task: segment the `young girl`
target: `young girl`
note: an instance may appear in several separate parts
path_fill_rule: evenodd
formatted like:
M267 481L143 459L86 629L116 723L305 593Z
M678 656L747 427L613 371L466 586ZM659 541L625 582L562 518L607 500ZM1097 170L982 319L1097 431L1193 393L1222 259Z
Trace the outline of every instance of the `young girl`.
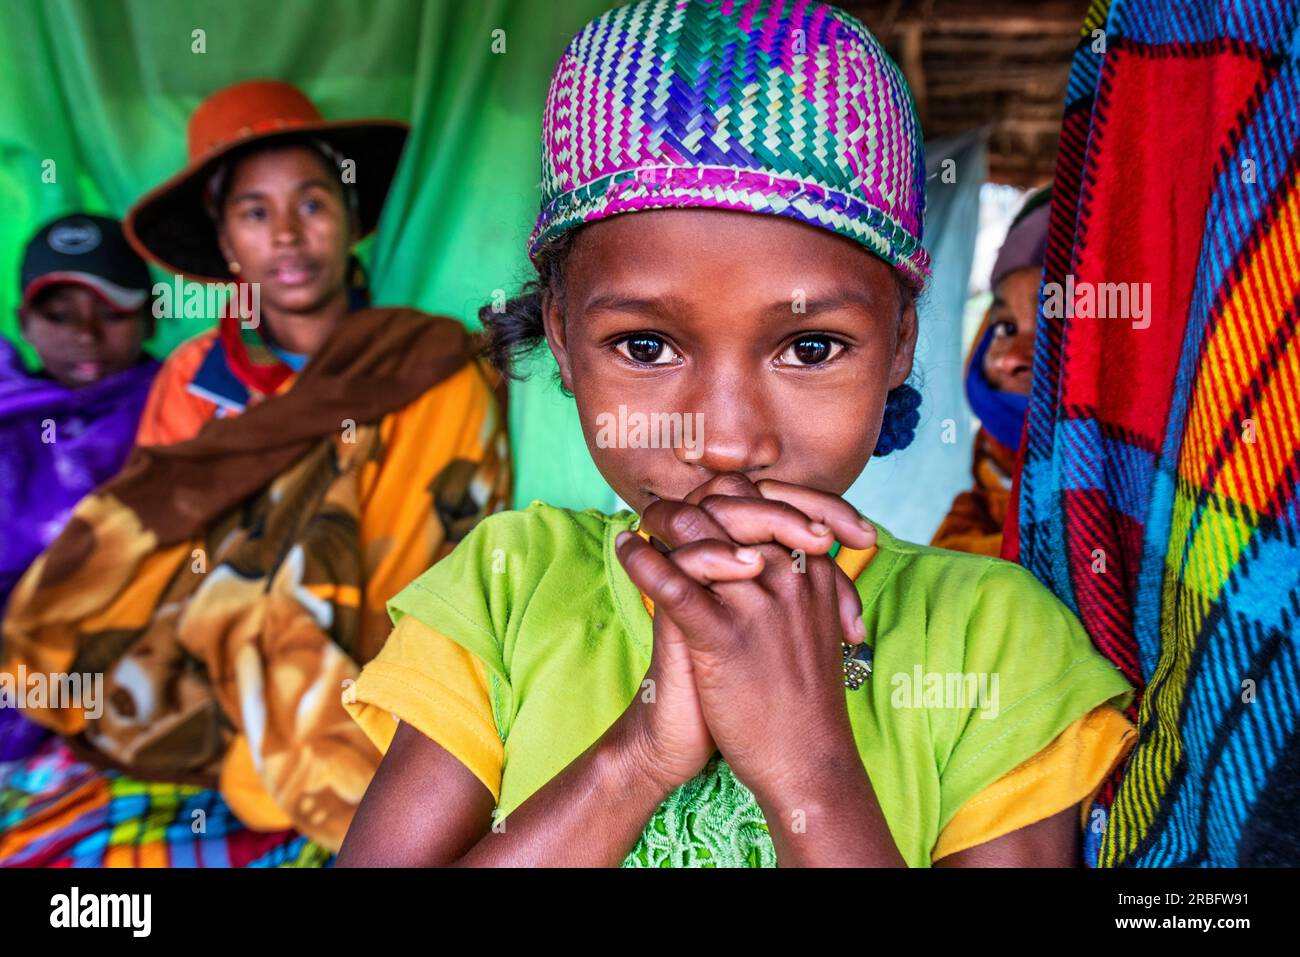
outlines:
M924 171L917 123L902 75L857 20L818 3L644 0L600 16L572 41L555 74L544 115L544 204L530 246L538 288L490 319L496 356L503 365L544 336L575 399L591 453L606 480L637 513L570 512L541 504L493 517L389 603L396 629L344 700L385 756L347 836L342 865L1073 865L1083 801L1125 751L1129 727L1115 708L1129 690L1061 604L1016 565L902 543L840 499L871 457L906 444L917 422L916 393L906 386L918 327L914 299L929 265L920 243ZM669 446L611 423L698 415L702 441Z

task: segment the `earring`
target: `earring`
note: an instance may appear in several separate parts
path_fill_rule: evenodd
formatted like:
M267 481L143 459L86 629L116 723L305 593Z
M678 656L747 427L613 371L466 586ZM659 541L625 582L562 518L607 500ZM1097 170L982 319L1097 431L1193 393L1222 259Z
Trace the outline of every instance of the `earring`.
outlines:
M921 401L921 393L906 383L890 391L887 396L881 428L873 456L884 456L909 446L915 437L915 430L920 421L919 408Z
M239 274L241 267L237 261L231 260L228 264L229 271L233 274Z

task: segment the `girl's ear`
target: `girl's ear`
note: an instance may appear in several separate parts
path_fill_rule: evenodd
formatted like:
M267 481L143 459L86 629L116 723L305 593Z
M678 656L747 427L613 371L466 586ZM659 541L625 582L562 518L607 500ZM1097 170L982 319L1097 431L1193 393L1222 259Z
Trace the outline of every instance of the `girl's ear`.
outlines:
M557 299L550 291L542 292L541 305L542 321L548 345L558 364L563 386L569 393L573 393L571 363L565 339L564 316Z
M891 369L890 388L896 388L904 383L911 374L918 333L918 323L914 297L909 294L901 312L898 337Z

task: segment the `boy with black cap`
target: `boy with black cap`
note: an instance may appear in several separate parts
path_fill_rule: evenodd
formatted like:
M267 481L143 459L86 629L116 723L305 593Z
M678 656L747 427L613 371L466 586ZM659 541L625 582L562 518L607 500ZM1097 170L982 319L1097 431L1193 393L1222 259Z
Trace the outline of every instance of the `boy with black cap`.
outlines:
M28 244L21 266L20 329L41 360L37 373L26 373L13 347L0 338L0 529L0 610L25 566L59 531L67 515L82 496L118 471L133 443L135 429L158 364L143 351L143 341L153 333L149 270L127 243L118 220L77 213L59 218L41 229Z
M20 329L39 357L41 370L26 373L15 349L0 337L0 613L25 569L62 529L76 502L119 470L132 447L137 424L158 364L143 352L143 341L153 333L148 269L125 241L119 221L76 213L47 224L29 243L21 265ZM12 709L0 709L0 761L17 757L42 735Z
M151 282L147 267L126 241L119 222L105 217L77 214L57 219L39 231L27 246L21 268L22 300L18 315L23 335L39 355L44 376L69 389L79 389L138 365L141 361L143 341L152 334L153 318L147 307Z

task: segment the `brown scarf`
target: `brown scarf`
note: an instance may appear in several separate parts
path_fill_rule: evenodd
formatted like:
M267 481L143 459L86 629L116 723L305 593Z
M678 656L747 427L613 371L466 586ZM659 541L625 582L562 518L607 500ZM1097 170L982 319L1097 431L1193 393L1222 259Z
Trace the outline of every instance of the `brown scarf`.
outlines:
M322 437L354 424L372 422L403 406L464 367L475 351L475 341L458 321L403 308L371 308L351 314L302 371L289 391L251 407L239 417L210 420L195 438L169 446L137 446L120 473L99 489L99 494L115 498L138 516L144 530L155 533L160 548L186 540L231 508L250 497L304 456ZM92 541L76 517L47 553L40 588L56 584L83 562Z

